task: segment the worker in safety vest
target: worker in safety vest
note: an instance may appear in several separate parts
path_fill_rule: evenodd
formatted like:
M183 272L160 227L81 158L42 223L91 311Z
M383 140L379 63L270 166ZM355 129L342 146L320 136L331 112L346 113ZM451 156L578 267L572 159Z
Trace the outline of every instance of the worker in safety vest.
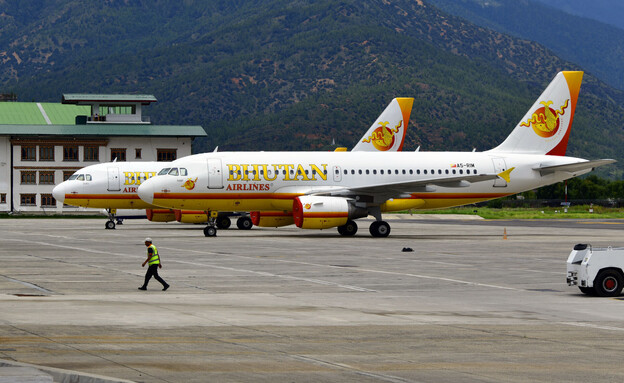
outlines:
M162 264L159 256L158 251L152 243L152 239L148 237L145 240L145 244L147 248L147 259L142 263L142 267L149 263L148 269L145 276L145 280L143 286L139 287L139 290L147 290L148 283L152 276L157 280L163 285L163 291L165 291L170 287L158 274L158 268L162 268Z

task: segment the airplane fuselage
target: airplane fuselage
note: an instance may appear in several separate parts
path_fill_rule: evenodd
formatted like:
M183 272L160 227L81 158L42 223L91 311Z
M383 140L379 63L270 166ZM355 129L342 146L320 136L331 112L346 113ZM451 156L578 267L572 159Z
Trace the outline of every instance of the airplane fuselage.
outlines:
M521 155L486 152L404 152L382 153L328 152L222 152L193 155L173 162L167 166L185 168L189 176L157 176L142 184L138 193L145 202L160 206L181 209L228 211L252 211L291 210L296 197L318 193L339 195L342 189L351 190L346 196L354 197L356 202L380 205L382 211L394 211L408 209L434 209L467 204L493 199L529 190L579 175L566 172L554 173L542 176L535 168L545 163L555 165L573 163L586 160L569 157L541 155ZM445 178L457 178L486 174L498 174L511 168L510 183L501 178L477 182L457 182L455 186L442 185ZM413 181L426 182L406 192L401 192L398 199L394 185ZM376 191L367 199L366 187L375 187ZM387 197L378 192L383 187L388 189Z

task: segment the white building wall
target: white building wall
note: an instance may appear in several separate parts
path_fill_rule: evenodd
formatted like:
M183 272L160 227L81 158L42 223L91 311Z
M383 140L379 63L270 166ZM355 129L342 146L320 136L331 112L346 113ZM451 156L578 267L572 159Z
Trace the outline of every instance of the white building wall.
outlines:
M126 149L126 161L157 161L157 154L159 149L175 149L177 159L191 154L191 138L134 137L114 137L102 138L100 142L108 140L107 144L98 146L99 161L84 161L84 140L79 143L78 161L63 161L64 145L59 138L55 140L54 161L39 161L39 145L37 145L37 161L22 161L21 154L21 145L16 143L13 149L13 196L10 195L10 176L11 172L10 163L10 139L0 136L0 193L7 193L6 204L0 204L0 211L7 212L11 210L11 198L13 202L14 212L60 213L64 211L83 211L88 209L69 206L57 201L55 206L42 207L42 195L51 194L54 186L64 181L64 172L73 173L83 167L101 162L108 162L112 161L111 149ZM40 184L40 171L54 171L54 184ZM35 184L21 184L21 175L23 171L36 172ZM22 204L22 198L23 194L35 194L35 205ZM141 158L136 157L137 148L141 153ZM47 143L42 140L41 145L53 145ZM70 145L70 141L66 139L66 145Z
M0 212L6 212L10 211L10 204L11 198L10 189L11 191L10 182L11 168L10 155L11 145L8 137L0 137Z

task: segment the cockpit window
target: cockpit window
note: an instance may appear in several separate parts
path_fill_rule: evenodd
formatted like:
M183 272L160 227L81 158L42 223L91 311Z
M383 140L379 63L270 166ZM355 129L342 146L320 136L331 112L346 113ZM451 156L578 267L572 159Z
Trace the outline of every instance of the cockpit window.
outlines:
M187 176L188 174L188 172L186 168L180 168L180 175L183 176Z
M92 176L90 174L86 174L85 177L86 181L92 181Z
M69 180L76 180L78 176L77 174L75 174L71 175L68 179Z
M168 174L173 176L177 176L178 174L178 168L171 168L171 169Z
M80 181L84 181L84 176L83 174L79 174L77 177L77 180Z
M164 175L168 174L171 169L172 168L164 168L158 173L159 177L160 175Z

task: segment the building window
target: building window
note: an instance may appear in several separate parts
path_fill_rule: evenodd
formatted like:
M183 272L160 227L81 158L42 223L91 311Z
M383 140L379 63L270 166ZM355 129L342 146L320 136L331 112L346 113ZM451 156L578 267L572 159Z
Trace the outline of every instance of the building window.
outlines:
M21 174L20 178L21 180L21 184L36 184L36 171L22 171L20 172Z
M40 146L39 149L39 161L54 161L54 146Z
M36 146L22 146L21 149L21 160L24 161L36 161Z
M84 161L86 162L93 161L98 162L99 160L99 148L94 146L85 146L84 149Z
M56 207L56 201L52 194L41 194L41 207Z
M36 206L36 194L20 194L20 205L23 206Z
M68 180L70 176L74 174L74 172L72 171L63 171L63 181L64 181Z
M141 159L142 149L140 148L136 148L135 151L135 159Z
M39 174L39 184L43 184L54 185L55 183L54 179L55 177L55 172L53 171L40 171Z
M157 161L173 161L177 159L177 149L157 149Z
M79 150L77 146L65 146L63 149L63 161L78 161L79 159Z
M112 148L111 151L111 160L124 161L126 161L126 149L124 148Z
M6 193L1 193L0 196L0 204L6 204Z

